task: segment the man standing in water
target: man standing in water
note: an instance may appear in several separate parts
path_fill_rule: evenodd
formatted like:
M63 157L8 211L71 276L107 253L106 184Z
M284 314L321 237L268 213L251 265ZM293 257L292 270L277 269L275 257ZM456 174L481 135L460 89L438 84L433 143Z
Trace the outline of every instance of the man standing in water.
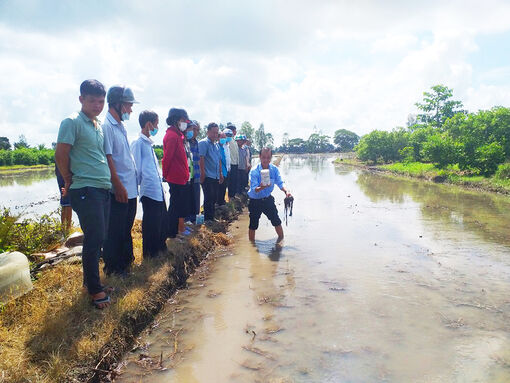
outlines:
M264 213L271 222L275 229L278 236L278 243L282 240L284 236L283 231L274 198L271 194L275 184L286 194L286 197L291 197L291 193L285 188L278 169L275 165L271 164L272 154L272 150L268 147L263 147L259 153L260 162L255 168L250 171L250 188L248 195L250 199L248 204L250 221L249 226L249 241L255 241L255 232L258 228L261 214ZM269 183L262 183L262 170L268 170L269 176Z
M135 164L127 138L127 132L122 122L128 120L132 111L133 104L137 102L131 89L123 86L113 86L108 90L107 99L109 107L105 122L102 127L104 136L104 148L111 174L112 190L109 222L107 238L104 245L103 256L105 263L105 271L108 275L113 273L126 276L134 259L131 231L136 214L138 190Z
M103 85L96 80L85 80L80 87L80 95L79 100L82 106L81 111L77 114L63 120L59 128L55 157L58 168L64 180L63 196L69 195L72 208L78 215L80 226L84 234L82 257L84 284L95 306L101 310L110 304L110 298L101 283L99 272L99 260L102 246L106 236L110 206L110 171L108 166L103 144L103 134L97 117L103 110L106 92Z

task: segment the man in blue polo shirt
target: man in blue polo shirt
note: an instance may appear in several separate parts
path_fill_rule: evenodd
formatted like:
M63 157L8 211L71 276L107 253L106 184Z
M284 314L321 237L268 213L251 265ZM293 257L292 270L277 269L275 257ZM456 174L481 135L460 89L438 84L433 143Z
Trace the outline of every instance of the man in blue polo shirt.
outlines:
M271 164L272 151L268 146L261 149L259 156L260 158L260 164L250 171L250 189L248 193L250 200L248 205L250 222L249 225L249 241L255 241L255 232L258 228L261 214L264 213L271 222L275 229L278 236L278 241L282 240L284 236L283 231L274 198L271 194L276 184L286 195L286 197L291 197L291 193L285 188L278 169L275 165ZM262 177L261 173L263 169L269 169L269 174L270 182L266 184L262 184Z
M199 142L200 164L200 181L202 185L204 196L204 218L206 221L210 221L214 220L215 208L219 184L223 183L224 179L221 170L221 163L220 150L217 142L219 129L218 124L211 122L207 127L207 137Z
M122 122L128 120L131 113L133 103L137 103L130 88L122 86L112 86L107 92L108 111L105 122L102 127L104 136L104 148L111 174L112 190L110 210L110 217L107 238L104 245L103 258L105 262L105 271L108 275L113 273L126 276L134 259L131 232L136 213L138 189L135 164L127 138L127 132Z

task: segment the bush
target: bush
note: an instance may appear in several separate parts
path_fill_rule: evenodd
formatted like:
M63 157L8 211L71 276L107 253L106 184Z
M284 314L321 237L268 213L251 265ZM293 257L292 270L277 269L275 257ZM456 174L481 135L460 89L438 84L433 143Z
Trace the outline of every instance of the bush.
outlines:
M488 176L494 174L498 168L498 165L505 161L505 153L503 148L500 144L496 142L492 142L492 143L484 145L476 149L475 154L476 161L476 165L480 170L482 174Z
M8 150L0 150L0 166L9 166L13 164L12 153L12 151Z
M44 215L36 219L24 219L20 221L18 216L12 215L9 209L4 208L0 216L0 252L11 251L19 251L27 255L48 250L59 243L64 239L64 232L57 213L53 213L48 215Z
M406 163L416 162L415 155L415 151L413 146L407 146L405 147L399 151L399 153L403 162Z
M23 149L18 149L14 150L12 155L13 157L13 164L16 165L35 165L38 163L38 159L36 154L33 150L25 148L21 148Z
M161 148L154 148L154 152L155 152L157 158L160 160L163 158L163 149Z
M499 165L497 170L495 174L495 178L502 180L506 180L510 179L510 163L505 163Z
M441 134L437 133L429 137L423 145L423 152L425 159L438 165L438 167L443 168L448 165L457 163L461 153L462 153L462 144L453 140L448 134L445 133Z

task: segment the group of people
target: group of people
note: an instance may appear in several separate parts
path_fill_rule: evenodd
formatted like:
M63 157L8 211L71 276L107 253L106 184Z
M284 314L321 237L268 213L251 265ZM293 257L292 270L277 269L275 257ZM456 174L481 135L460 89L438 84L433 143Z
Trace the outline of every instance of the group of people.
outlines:
M284 186L277 167L271 164L272 149L264 148L260 151L260 163L252 169L250 143L244 135L238 134L235 126L231 124L221 131L215 122L207 124L207 137L199 141L200 123L190 119L185 109L171 108L166 119L167 128L163 141L163 158L160 167L151 138L159 131L159 115L147 109L139 114L140 135L129 145L125 122L129 119L137 102L131 89L124 86L113 86L106 92L104 87L98 80L85 80L80 87L81 111L62 121L59 129L55 157L58 175L61 182L62 204L67 207L65 218L69 215L69 205L77 214L84 236L82 257L84 284L95 306L101 309L109 306L112 289L101 284L98 259L103 258L105 275L127 276L134 259L131 232L134 223L139 196L143 210L142 227L143 257L154 257L166 250L166 239L190 235L190 227L200 216L200 185L203 192L203 217L206 222L215 220L215 205L224 205L226 194L230 200L239 194L248 194L250 215L249 238L253 241L262 212L268 217L277 232L280 241L284 236L272 192L275 184L290 198L290 193ZM98 118L104 108L105 96L108 109L104 123L100 125ZM170 199L168 209L165 201L164 182L169 185Z

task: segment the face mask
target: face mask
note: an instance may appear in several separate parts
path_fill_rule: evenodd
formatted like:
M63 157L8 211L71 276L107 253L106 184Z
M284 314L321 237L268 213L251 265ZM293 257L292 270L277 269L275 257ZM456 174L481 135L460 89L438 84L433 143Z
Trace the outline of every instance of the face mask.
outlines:
M130 114L125 112L126 113L122 113L121 119L122 121L126 121L129 120L130 116Z
M182 131L180 132L184 132L187 128L187 123L185 122L180 122L179 127L179 129Z
M186 134L186 138L189 140L193 138L193 131L187 131Z
M221 145L222 143L222 145L226 143L227 141L227 139L225 138L220 138L219 141Z
M156 127L152 130L150 130L150 134L151 136L155 136L157 134L158 130L158 128Z
M232 139L232 137L227 137L226 140L227 143L231 141Z

